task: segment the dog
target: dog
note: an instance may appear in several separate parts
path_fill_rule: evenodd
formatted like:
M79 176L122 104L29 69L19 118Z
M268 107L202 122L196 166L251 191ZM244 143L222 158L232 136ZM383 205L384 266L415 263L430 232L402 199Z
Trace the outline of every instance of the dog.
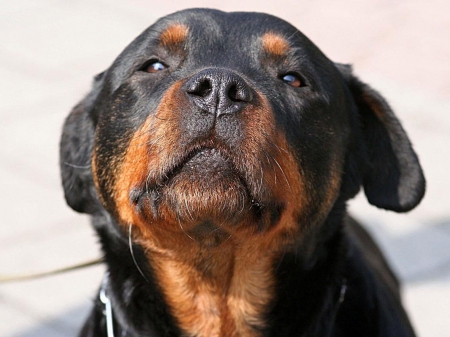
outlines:
M90 315L79 336L334 336L414 336L414 331L401 304L397 279L369 234L346 213L346 203L363 188L369 203L382 209L403 212L413 209L424 196L425 180L418 159L405 132L386 101L379 93L353 75L350 66L332 62L304 35L285 21L267 14L190 9L163 17L139 36L121 53L108 70L96 76L91 91L71 112L64 124L60 147L62 181L68 205L76 211L89 214L101 244L107 271Z

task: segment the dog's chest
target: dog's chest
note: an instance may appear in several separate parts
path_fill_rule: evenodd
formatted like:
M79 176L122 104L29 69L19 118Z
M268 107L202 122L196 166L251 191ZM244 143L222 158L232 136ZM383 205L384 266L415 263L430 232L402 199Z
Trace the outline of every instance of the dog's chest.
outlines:
M216 274L214 278L205 279L204 274L177 261L171 260L162 261L156 264L156 272L158 280L169 307L179 326L184 332L186 336L208 337L259 336L257 331L265 326L264 318L265 310L272 299L272 289L273 281L269 266L271 261L263 259L250 266L234 262L232 270L227 270L227 266L218 266L222 272Z

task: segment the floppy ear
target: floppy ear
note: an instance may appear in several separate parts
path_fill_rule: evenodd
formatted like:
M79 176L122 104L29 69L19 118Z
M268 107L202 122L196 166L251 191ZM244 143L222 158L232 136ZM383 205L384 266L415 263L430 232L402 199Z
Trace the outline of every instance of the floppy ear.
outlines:
M62 182L66 200L69 206L78 212L93 214L100 212L102 208L95 189L91 171L91 158L93 149L95 126L92 111L100 91L103 80L103 73L95 77L92 91L79 103L75 106L65 121L60 143L60 165Z
M407 212L419 204L425 192L425 179L417 156L414 151L407 135L385 99L375 90L352 75L350 66L337 65L346 81L357 108L361 127L360 136L355 139L362 139L362 146L366 159L362 167L361 177L366 197L371 204L381 208L398 212Z

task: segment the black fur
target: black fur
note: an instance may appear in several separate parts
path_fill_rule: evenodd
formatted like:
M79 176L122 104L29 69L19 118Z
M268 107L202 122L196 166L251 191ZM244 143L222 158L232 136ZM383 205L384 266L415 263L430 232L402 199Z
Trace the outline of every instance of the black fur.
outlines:
M109 187L100 183L95 187L91 169L92 154L95 147L105 166L97 169L107 175L108 158L118 157L127 149L129 137L158 105L162 95L175 80L186 78L206 67L229 68L244 75L251 85L267 96L274 111L277 128L281 129L294 150L306 177L312 182L317 208L311 207L310 214L315 214L325 197L326 174L334 164L341 166L341 192L325 219L312 230L308 231L295 249L289 250L273 267L277 282L275 299L267 309L265 320L268 326L260 331L261 336L370 336L397 337L415 336L400 302L397 281L380 252L367 233L346 214L346 201L356 195L362 185L370 203L378 207L403 213L415 207L424 195L425 181L416 155L403 129L387 103L377 92L352 75L350 67L332 63L305 37L293 27L277 18L257 13L226 13L210 10L188 10L163 18L131 43L107 71L96 77L91 93L75 107L65 122L61 143L60 160L63 186L67 203L76 211L90 214L101 243L109 273L108 293L113 305L116 336L181 336L182 332L173 318L156 281L151 263L137 242L132 247L134 257L130 252L127 232L118 224ZM152 56L158 34L169 22L181 22L189 26L190 34L201 37L195 41L189 41L186 50L193 55L184 63L168 55L167 62L175 69L169 78L154 81L144 88L138 88L130 79ZM258 62L261 52L251 39L269 30L290 38L294 53L284 71L289 72L291 66L301 70L306 89L296 91L282 83L275 73ZM96 298L93 310L79 336L107 336L103 305ZM223 133L232 138L230 125ZM346 288L344 301L339 300ZM274 223L281 217L277 212Z

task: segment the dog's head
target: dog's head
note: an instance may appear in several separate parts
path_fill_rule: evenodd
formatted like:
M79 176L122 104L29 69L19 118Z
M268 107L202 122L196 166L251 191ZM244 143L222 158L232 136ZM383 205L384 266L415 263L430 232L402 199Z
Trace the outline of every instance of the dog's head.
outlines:
M108 70L97 76L91 93L76 106L66 121L61 143L61 162L63 183L67 201L74 210L92 214L108 211L120 225L132 225L160 242L182 233L209 244L218 244L234 233L244 238L255 233L279 232L281 237L288 237L307 227L323 221L337 201L353 197L362 185L370 204L399 212L410 210L418 204L424 193L424 180L418 160L403 129L386 102L379 94L353 76L349 67L333 63L297 29L276 17L255 13L229 13L197 9L176 13L159 20L128 46Z

